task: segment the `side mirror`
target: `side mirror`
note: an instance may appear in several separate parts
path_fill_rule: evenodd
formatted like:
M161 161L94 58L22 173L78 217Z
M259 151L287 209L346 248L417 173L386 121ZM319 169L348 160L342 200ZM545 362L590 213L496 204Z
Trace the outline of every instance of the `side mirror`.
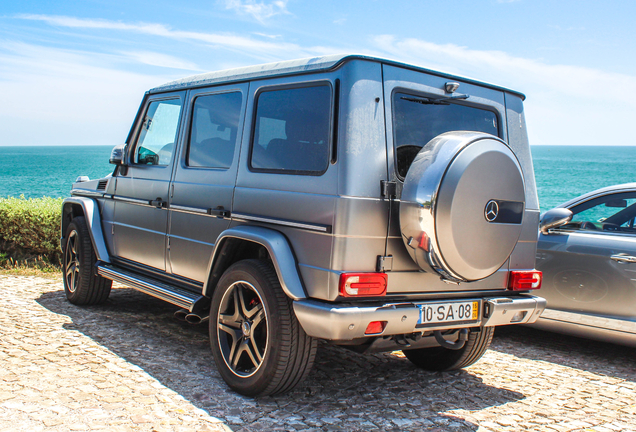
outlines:
M110 164L119 165L125 165L126 146L127 145L123 144L115 147L113 149L110 156L109 161Z
M127 146L124 144L114 147L112 151L109 159L109 163L116 165L113 175L116 175L117 171L118 173L124 176L127 174L128 167L126 162L126 158Z
M549 230L566 224L570 222L573 217L573 213L569 209L563 208L555 208L546 212L541 218L539 227L542 234L547 235L549 234Z

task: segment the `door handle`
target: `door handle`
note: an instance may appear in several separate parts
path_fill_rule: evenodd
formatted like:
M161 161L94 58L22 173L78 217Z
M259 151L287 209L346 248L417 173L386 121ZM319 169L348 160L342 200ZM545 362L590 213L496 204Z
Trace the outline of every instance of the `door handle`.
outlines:
M151 200L150 203L151 206L155 206L157 208L162 208L165 206L166 202L163 201L161 197L157 197L157 199L155 200Z
M228 218L231 216L231 212L226 210L225 210L223 206L218 206L217 208L213 209L209 209L207 210L208 214L218 216L216 217L224 218Z
M615 254L617 255L612 255L610 258L615 261L619 262L636 263L636 257L624 254Z

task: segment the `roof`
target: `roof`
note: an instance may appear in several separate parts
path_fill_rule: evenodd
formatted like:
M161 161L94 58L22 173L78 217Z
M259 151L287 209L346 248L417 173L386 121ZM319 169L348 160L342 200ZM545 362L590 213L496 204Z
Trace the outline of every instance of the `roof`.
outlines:
M468 78L454 75L417 66L386 59L364 55L352 54L336 54L325 56L278 62L212 72L190 76L151 89L148 93L153 93L225 83L238 82L250 80L276 77L306 73L324 72L334 70L346 62L358 59L376 62L406 68L452 79L456 79L518 95L525 101L525 95L519 92L510 89Z

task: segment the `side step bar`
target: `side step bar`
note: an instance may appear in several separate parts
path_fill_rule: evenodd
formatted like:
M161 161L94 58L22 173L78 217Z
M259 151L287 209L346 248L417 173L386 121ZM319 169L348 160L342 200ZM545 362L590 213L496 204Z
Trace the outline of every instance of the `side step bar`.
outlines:
M205 297L201 295L180 288L165 284L156 280L105 264L99 264L97 267L97 273L104 277L121 283L137 290L175 305L188 310L189 312L193 312L198 301L204 301Z

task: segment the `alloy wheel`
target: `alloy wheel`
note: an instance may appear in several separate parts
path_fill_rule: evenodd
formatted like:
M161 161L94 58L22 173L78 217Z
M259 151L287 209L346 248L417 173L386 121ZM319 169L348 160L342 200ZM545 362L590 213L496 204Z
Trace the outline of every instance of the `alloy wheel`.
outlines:
M64 271L66 284L68 289L71 293L75 292L79 283L79 278L80 264L77 249L78 238L77 231L72 231L69 236L66 247L65 256L65 266Z
M268 334L267 314L261 297L253 285L244 281L237 281L227 289L221 301L217 318L218 326L217 337L225 363L234 374L243 378L253 375L262 365L267 350Z

